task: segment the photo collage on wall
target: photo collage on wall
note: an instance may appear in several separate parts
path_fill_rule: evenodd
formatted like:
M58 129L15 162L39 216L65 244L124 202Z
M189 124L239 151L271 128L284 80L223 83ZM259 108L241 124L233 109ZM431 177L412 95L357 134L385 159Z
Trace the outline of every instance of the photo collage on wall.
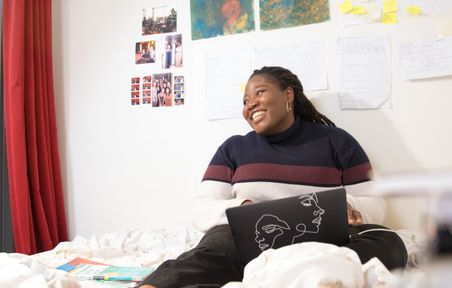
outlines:
M184 76L180 69L183 65L183 38L181 33L177 33L177 11L175 7L171 6L161 6L148 9L142 9L141 32L141 40L135 43L135 70L144 71L131 77L131 105L144 105L152 107L175 106L184 105L185 101L185 86Z

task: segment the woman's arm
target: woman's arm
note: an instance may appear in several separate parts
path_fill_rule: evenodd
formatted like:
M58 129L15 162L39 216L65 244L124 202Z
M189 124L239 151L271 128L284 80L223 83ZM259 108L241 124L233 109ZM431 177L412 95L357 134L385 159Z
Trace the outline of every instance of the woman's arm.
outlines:
M214 226L227 223L225 211L227 208L241 205L245 199L237 199L232 192L232 185L228 183L210 180L203 180L197 194L193 199L191 205L191 217L193 225L198 229L202 231L206 231Z

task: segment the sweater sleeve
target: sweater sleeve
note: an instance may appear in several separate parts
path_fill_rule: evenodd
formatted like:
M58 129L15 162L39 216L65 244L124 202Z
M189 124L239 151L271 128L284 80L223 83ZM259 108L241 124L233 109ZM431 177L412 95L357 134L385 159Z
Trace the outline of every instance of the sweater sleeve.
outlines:
M342 130L343 136L341 140L337 142L336 158L342 170L342 182L347 192L347 200L350 205L362 215L364 224L382 224L386 215L386 204L383 198L377 197L370 195L371 187L372 168L369 160L365 152L358 142L349 134Z
M231 138L221 145L212 159L205 173L199 188L192 200L190 210L192 222L195 228L202 231L206 231L217 225L226 224L227 220L225 210L230 207L239 206L245 199L237 199L232 187L232 179L236 165L230 156L229 149L232 149L229 144L233 142Z
M204 232L215 226L223 224L227 224L227 220L225 210L230 207L239 206L244 200L233 197L231 184L218 181L206 180L201 183L198 191L192 201L190 209L191 211L191 219L194 226L197 229Z

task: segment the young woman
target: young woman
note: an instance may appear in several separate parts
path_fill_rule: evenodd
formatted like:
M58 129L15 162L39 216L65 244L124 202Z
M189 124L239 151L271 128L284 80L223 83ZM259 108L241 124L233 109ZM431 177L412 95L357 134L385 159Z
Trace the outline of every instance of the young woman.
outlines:
M192 203L192 217L194 225L199 229L206 232L197 247L180 255L177 259L166 261L142 283L143 287L220 287L229 281L240 281L243 276L243 267L237 256L225 214L226 208L274 199L317 192L342 186L346 188L349 207L349 224L350 242L345 246L355 251L363 263L376 256L389 269L405 266L407 257L405 247L401 239L394 233L379 225L383 222L385 213L385 202L380 198L352 196L358 192L364 195L370 179L371 166L368 158L358 142L347 132L335 126L333 122L317 111L304 94L299 78L284 67L263 67L252 74L247 83L243 100L243 117L254 130L243 136L236 135L226 140L219 148L211 161L203 178L199 192Z

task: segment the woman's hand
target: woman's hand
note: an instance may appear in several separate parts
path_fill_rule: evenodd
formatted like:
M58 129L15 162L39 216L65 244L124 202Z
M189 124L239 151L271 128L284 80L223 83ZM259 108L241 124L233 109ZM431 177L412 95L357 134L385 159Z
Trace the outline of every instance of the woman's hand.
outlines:
M353 209L351 205L347 203L348 209L348 224L351 225L363 224L363 219L361 213L354 209Z
M143 285L138 287L142 288L157 288L155 286L149 285Z
M246 200L242 202L241 205L247 205L252 204L254 203L250 200Z

